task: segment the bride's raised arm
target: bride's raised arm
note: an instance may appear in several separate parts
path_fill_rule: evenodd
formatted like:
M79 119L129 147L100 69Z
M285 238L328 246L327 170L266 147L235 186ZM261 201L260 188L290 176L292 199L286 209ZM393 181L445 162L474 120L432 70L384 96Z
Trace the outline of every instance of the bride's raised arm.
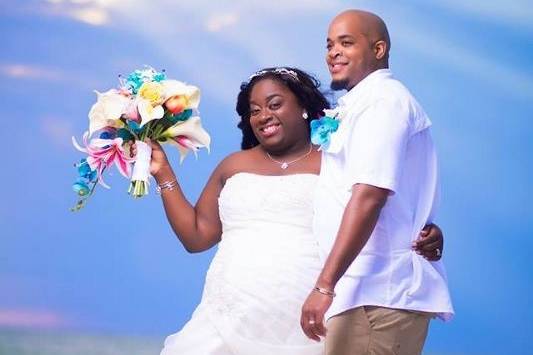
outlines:
M161 190L161 195L167 219L176 235L188 252L193 253L200 252L209 249L220 241L222 230L218 209L218 197L223 185L219 166L212 174L197 202L194 206L186 199L164 151L159 143L152 141L152 158L150 168L150 172L154 177Z

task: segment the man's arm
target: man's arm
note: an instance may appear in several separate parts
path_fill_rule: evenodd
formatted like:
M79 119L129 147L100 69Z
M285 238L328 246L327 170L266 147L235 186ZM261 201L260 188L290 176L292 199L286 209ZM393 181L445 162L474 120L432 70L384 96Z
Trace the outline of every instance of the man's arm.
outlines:
M355 184L352 189L352 195L345 209L335 242L316 284L317 287L332 293L336 284L367 242L377 222L380 212L386 201L390 191L386 189L364 184ZM305 333L309 338L319 341L319 336L325 336L324 315L331 304L332 297L316 291L312 291L302 308L301 325Z

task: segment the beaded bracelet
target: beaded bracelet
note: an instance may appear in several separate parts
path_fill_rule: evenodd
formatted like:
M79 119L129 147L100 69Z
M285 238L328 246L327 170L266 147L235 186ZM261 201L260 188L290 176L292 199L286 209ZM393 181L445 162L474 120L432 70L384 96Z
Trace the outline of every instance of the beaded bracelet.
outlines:
M160 184L156 187L156 192L157 194L161 194L163 190L167 190L171 191L174 190L177 185L178 185L177 180L174 180L170 181L166 181Z
M316 286L313 290L327 296L332 297L332 298L336 296L336 293L333 291L323 288Z

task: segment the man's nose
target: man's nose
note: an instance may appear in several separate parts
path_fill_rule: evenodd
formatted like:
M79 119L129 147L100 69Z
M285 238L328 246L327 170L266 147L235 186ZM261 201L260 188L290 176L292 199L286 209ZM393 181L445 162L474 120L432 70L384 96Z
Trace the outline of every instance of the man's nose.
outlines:
M333 59L343 54L342 53L342 52L338 46L334 45L328 50L328 57L331 57L329 58Z

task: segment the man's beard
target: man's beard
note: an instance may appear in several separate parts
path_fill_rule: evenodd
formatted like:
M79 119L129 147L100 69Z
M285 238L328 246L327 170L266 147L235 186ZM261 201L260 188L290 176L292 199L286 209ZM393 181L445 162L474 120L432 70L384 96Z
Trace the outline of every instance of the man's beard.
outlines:
M332 80L330 84L330 88L335 91L345 90L346 89L348 85L348 80L346 79L342 79L344 80L336 80L338 81Z

